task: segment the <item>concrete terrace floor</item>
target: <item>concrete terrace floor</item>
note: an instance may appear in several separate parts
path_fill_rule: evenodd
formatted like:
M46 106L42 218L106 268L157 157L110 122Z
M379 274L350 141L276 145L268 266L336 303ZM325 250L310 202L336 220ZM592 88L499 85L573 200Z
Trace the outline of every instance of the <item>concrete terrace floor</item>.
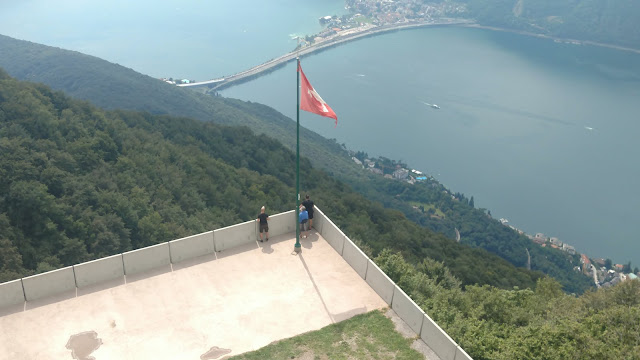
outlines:
M70 348L74 348L78 359L212 359L258 349L274 341L317 329L361 313L388 306L319 234L313 231L309 238L301 240L303 252L292 256L295 234L287 234L263 243L253 243L181 263L140 276L129 276L124 280L100 285L60 296L27 303L26 310L22 306L0 313L0 359L73 359Z

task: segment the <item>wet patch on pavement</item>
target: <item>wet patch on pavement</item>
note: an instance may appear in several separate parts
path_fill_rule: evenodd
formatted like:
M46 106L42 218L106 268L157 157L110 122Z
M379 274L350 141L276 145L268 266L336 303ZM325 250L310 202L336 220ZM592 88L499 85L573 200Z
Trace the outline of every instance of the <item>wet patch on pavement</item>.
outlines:
M95 360L95 358L89 355L102 346L102 339L98 338L97 332L93 331L86 331L71 336L68 341L66 345L66 349L72 350L71 354L73 359L80 360Z

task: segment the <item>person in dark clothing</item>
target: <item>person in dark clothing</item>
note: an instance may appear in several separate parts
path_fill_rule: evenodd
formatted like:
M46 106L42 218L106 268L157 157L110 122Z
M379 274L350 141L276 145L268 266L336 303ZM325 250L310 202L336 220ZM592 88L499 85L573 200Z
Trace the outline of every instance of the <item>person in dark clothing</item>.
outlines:
M256 221L259 221L259 224L260 242L263 242L263 230L266 234L266 241L270 240L269 239L269 235L268 233L269 229L268 225L269 215L265 213L265 206L261 206L261 212Z
M311 200L310 199L309 195L307 194L304 201L302 202L302 206L304 206L308 214L309 222L308 229L310 230L313 225L314 205L313 201Z

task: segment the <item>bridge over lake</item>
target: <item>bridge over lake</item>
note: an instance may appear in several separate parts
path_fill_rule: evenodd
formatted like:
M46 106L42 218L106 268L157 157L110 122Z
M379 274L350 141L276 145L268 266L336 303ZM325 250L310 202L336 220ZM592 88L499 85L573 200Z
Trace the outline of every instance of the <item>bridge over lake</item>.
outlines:
M310 46L293 51L244 71L228 76L222 77L200 82L195 82L187 84L179 84L178 87L192 87L207 86L213 91L221 90L228 87L244 82L285 65L287 62L295 60L297 56L301 56L311 54L345 42L386 32L404 29L431 26L469 25L474 23L470 20L458 19L450 19L446 18L437 20L408 22L382 26L366 25L356 28L343 30L332 36L324 39Z

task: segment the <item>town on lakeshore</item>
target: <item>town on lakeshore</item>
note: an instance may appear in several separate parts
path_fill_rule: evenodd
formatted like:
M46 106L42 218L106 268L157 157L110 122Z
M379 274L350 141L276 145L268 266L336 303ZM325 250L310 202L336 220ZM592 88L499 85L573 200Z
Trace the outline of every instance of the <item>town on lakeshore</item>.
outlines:
M610 259L598 258L591 258L586 254L577 252L574 246L562 241L557 237L550 237L542 233L528 234L512 225L504 218L499 219L501 224L530 239L532 243L542 247L548 247L555 250L565 252L570 255L580 255L580 264L574 266L573 270L592 278L596 287L608 287L623 281L637 279L640 275L640 270L636 266L633 270L631 263L623 264L614 264ZM436 186L440 183L431 175L416 169L411 169L400 161L391 160L383 157L375 158L369 158L366 153L349 151L352 161L365 170L388 179L406 182L413 185L420 183L425 183ZM458 195L445 188L444 192L451 196L452 200L459 201ZM439 214L433 209L429 215L434 218L441 218ZM425 211L415 204L413 208L417 211Z
M432 4L424 4L411 0L382 1L368 0L346 0L345 8L349 10L349 14L340 16L330 15L320 17L319 22L325 27L319 33L298 38L298 46L291 52L239 73L204 81L196 81L192 79L176 78L160 78L164 82L182 87L207 86L213 91L226 87L230 84L245 81L261 73L274 68L294 59L299 55L304 55L351 40L384 32L413 27L440 25L471 25L474 21L458 18L467 10L463 4L450 3Z

